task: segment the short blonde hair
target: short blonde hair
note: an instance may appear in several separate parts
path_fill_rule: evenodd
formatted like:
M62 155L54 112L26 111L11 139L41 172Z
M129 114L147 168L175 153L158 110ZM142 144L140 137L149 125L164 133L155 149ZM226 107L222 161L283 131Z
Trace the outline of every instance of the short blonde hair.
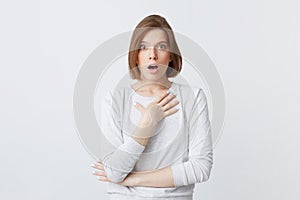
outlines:
M141 20L137 26L136 26L134 31L132 35L129 49L128 60L129 65L130 75L132 79L140 79L140 72L137 66L137 62L139 50L139 46L144 35L149 31L155 28L160 28L166 33L169 45L170 45L171 60L169 63L169 67L166 73L167 77L173 77L177 76L180 72L182 68L182 59L181 54L176 41L173 31L171 27L168 23L165 18L159 15L150 15Z

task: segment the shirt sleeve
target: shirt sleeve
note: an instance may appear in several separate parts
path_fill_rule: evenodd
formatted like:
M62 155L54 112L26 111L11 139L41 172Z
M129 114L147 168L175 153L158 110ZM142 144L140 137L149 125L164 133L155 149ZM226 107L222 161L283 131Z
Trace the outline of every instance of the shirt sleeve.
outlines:
M105 97L103 101L101 106L102 110L100 121L102 132L108 141L115 147L113 150L106 154L103 160L103 165L107 176L111 181L116 183L124 180L127 175L131 172L135 164L144 150L146 148L142 145L141 145L132 138L130 137L124 141L122 134L122 127L121 122L122 114L122 110L121 106L122 100L113 96L111 91Z
M189 185L191 184L203 182L208 180L209 178L213 162L212 138L211 133L211 129L208 110L207 102L206 97L202 89L199 89L197 92L196 99L191 110L188 124L189 136L189 148L188 161L175 165L171 166L174 182L175 186Z

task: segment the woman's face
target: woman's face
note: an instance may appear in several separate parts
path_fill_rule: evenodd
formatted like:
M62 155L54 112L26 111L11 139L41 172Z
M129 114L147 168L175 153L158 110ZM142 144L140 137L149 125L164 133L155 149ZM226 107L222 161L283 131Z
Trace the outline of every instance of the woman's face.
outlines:
M168 65L171 60L171 55L169 51L169 46L167 37L166 33L162 30L158 28L148 31L142 39L139 45L139 49L137 63L141 76L141 80L145 80L156 81L166 77L166 72Z

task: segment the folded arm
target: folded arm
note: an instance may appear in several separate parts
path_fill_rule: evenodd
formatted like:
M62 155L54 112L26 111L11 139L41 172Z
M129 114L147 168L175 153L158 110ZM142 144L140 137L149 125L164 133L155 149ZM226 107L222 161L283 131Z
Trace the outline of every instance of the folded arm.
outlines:
M170 187L187 185L204 182L208 180L209 178L213 162L213 150L211 132L207 102L206 97L202 89L198 89L194 103L190 113L188 125L189 135L189 148L188 161L174 165L170 166L166 168L146 173L138 173L134 175L137 179L137 186L164 187Z
M113 151L104 158L103 163L108 179L109 178L114 182L118 182L123 181L126 176L130 173L144 150L158 122L164 118L178 111L179 110L172 108L180 102L170 102L176 95L168 93L163 93L145 107L136 102L135 106L142 114L139 122L135 129L125 141L123 141L121 124L122 110L122 98L118 97L115 99L111 93L106 96L104 103L101 121L102 121L104 125L103 129L107 139L109 139L111 144L117 145L117 149Z
M206 99L204 92L200 89L197 94L195 103L191 112L189 120L189 160L183 163L156 170L133 173L130 173L120 184L128 186L160 187L170 187L186 185L207 181L210 175L211 170L213 162L212 142L210 124ZM106 181L110 181L109 177L104 176Z
M145 135L150 135L153 131L154 127L148 126L147 121L141 120L136 129L131 134L132 137L128 137L125 141L122 134L121 121L121 109L122 103L117 101L123 100L118 97L113 97L112 93L108 93L105 97L102 105L103 111L101 117L101 127L106 139L112 144L118 148L114 149L104 157L103 162L103 166L105 170L107 176L111 181L116 183L123 181L126 177L132 170L135 164L144 150L146 145L148 141L148 137L142 137Z

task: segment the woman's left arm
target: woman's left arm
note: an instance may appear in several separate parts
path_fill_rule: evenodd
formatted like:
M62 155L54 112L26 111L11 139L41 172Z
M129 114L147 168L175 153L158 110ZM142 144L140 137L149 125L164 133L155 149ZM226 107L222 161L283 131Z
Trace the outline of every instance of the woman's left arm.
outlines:
M161 188L170 187L175 187L173 177L172 171L171 167L162 168L162 169L147 171L137 172L133 172L128 175L122 182L118 183L119 184L125 186L133 186L154 187L163 187ZM93 165L94 168L100 170L101 171L96 171L92 174L99 176L98 180L106 182L112 182L107 177L103 167L102 161Z
M183 163L152 171L147 171L131 173L127 176L125 180L119 184L126 186L162 187L175 187L208 181L213 162L213 158L212 141L210 124L206 97L202 89L199 89L197 93L195 101L189 120L189 131L190 135L189 140L189 160ZM101 173L96 172L93 174L100 176L100 181L111 181L105 177L105 172Z
M213 162L213 148L211 131L211 127L209 117L208 107L206 97L203 90L201 88L197 90L195 101L191 110L188 122L189 136L189 160L183 163L171 166L175 186L189 185L191 184L204 182L208 180L210 175Z

